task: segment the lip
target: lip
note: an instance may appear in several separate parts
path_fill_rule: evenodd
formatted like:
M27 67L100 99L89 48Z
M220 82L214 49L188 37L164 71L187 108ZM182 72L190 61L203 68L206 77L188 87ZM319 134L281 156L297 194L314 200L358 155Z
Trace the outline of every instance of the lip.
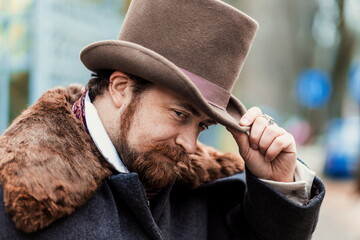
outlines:
M177 162L168 156L164 154L162 154L162 155L164 159L164 161L165 161L174 165L177 164L175 163Z

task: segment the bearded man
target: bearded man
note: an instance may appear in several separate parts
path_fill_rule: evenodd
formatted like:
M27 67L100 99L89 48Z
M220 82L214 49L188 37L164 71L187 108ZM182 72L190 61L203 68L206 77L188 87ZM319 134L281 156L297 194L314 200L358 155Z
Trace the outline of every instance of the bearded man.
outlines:
M247 15L217 0L182 1L174 0L133 0L118 39L93 43L82 50L81 58L86 67L94 73L85 90L78 86L48 90L37 102L18 117L0 138L0 215L0 239L188 239L310 239L315 229L321 203L325 192L323 184L304 164L297 160L296 146L292 136L256 107L247 111L241 102L230 93L244 62L257 28L257 23ZM198 135L212 124L224 124L237 143L242 158L221 152L197 142Z

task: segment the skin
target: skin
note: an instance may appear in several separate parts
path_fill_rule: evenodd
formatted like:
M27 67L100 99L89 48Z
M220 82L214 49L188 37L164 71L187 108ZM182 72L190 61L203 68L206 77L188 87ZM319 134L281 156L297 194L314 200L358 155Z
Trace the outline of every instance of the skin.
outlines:
M215 122L185 98L168 89L154 84L150 89L144 92L141 98L141 102L132 122L127 139L129 145L136 150L141 150L143 145L149 142L165 142L173 146L180 146L186 153L191 154L195 153L196 149L197 139L200 133ZM259 108L255 107L249 109L240 120L239 124L243 126L251 126L250 133L248 134L228 128L238 145L240 154L244 159L246 166L253 174L259 178L283 182L290 182L294 181L294 174L296 162L296 146L293 136L277 125L270 125ZM110 77L109 89L95 99L94 104L104 125L105 128L113 142L117 136L113 133L114 125L129 104L132 96L131 88L133 81L120 71L116 71ZM171 159L165 157L161 160L171 163Z

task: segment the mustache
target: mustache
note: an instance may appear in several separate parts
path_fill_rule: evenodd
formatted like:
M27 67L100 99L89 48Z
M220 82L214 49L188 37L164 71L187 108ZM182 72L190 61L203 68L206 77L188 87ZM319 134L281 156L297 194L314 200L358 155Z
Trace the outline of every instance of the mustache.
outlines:
M163 142L157 142L159 143L155 143L147 145L147 150L146 152L150 154L153 153L163 154L170 158L176 162L176 166L180 169L185 170L189 169L191 161L191 158L189 154L180 146L172 146Z
M169 157L175 161L176 162L190 161L189 153L188 155L183 148L179 146L172 146L168 144L161 142L153 144L152 144L148 146L149 148L149 152L155 152L161 154L163 154Z

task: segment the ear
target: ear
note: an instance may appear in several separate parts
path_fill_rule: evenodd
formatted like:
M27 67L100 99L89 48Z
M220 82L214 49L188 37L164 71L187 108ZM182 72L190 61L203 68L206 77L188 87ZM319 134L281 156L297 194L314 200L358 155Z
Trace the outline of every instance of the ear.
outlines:
M116 72L112 73L109 79L110 85L109 83L109 88L108 90L114 104L117 108L120 108L124 102L124 100L130 92L125 90L128 90L132 80L124 73L120 71L114 71Z

